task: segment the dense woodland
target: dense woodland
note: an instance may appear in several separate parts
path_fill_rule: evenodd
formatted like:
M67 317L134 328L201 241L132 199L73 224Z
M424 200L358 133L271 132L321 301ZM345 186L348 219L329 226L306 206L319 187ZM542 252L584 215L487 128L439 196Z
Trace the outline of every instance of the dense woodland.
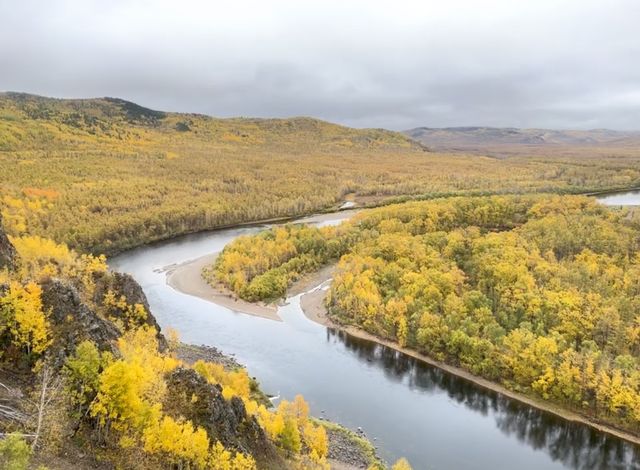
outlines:
M288 226L235 240L224 251L207 274L249 300L281 297L292 280L325 264L339 261L326 302L332 317L336 322L355 325L374 335L388 339L521 392L557 403L599 420L640 433L640 218L637 212L605 208L590 198L575 196L494 196L413 202L366 211L338 227L321 228Z
M298 215L338 205L348 194L364 204L401 196L433 197L438 195L557 191L570 193L640 185L640 155L635 149L590 149L576 153L566 149L553 149L550 154L497 159L474 155L431 153L401 134L382 130L356 130L308 118L280 119L216 119L200 115L157 112L118 99L56 100L21 94L0 94L0 206L7 230L13 235L34 235L49 238L83 252L111 254L139 244L184 233L248 221Z

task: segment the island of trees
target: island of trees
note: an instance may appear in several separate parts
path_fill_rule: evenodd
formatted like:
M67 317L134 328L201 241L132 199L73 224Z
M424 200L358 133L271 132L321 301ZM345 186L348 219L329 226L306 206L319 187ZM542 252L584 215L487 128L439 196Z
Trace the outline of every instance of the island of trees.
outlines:
M526 196L460 197L395 205L364 211L341 226L320 228L290 225L235 239L204 274L247 300L274 299L283 296L291 282L327 263L338 263L326 301L330 316L337 323L351 325L499 383L511 389L547 400L638 434L640 425L640 218L637 211L610 209L585 196Z

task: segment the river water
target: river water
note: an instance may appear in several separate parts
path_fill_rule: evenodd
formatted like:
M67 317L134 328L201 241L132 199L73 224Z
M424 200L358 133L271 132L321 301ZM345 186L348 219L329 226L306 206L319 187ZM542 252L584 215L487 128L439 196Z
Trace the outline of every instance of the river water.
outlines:
M640 205L640 189L635 191L621 192L614 193L604 194L598 197L598 200L602 203L606 205L613 206L636 206Z
M281 322L246 315L176 291L167 285L163 267L219 251L236 236L258 232L264 226L236 228L190 235L129 251L110 260L111 268L131 273L144 289L153 312L162 328L174 327L186 343L212 345L237 358L260 382L265 392L290 399L300 392L309 403L313 414L339 422L354 429L360 426L379 449L381 456L390 462L405 455L416 470L438 469L521 470L573 468L580 469L640 469L640 449L621 440L593 430L586 426L569 422L484 389L389 348L330 329L308 320L300 309L299 296L288 299L286 306L280 308ZM347 214L336 214L327 224L339 223Z

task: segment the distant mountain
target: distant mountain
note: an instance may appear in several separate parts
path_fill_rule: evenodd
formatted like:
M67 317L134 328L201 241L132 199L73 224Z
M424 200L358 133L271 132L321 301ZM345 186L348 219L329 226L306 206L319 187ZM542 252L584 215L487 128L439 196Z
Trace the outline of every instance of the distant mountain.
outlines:
M77 149L79 144L90 142L143 143L151 146L161 144L175 144L177 140L188 140L191 146L195 143L227 149L248 146L257 148L276 147L299 148L305 151L309 148L361 149L418 149L422 147L402 133L381 129L355 129L308 117L277 118L217 118L199 114L156 111L119 98L67 99L57 99L17 92L0 92L0 151L21 150L28 148L42 148L44 140L48 146L67 146Z
M512 128L474 127L457 127L439 128L419 127L403 132L409 137L434 150L503 150L532 149L550 147L565 147L569 146L582 147L621 147L640 146L640 131L615 131L606 129L578 130L526 129Z

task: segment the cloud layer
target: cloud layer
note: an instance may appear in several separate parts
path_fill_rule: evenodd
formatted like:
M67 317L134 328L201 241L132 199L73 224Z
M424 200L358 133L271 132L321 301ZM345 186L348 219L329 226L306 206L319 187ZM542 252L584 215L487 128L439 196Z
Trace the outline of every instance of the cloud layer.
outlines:
M411 128L474 125L527 127L640 129L640 2L633 0L542 0L521 3L513 0L361 1L247 1L221 2L202 0L80 0L74 1L0 0L0 90L23 91L58 97L117 96L157 109L205 113L218 116L279 116L308 115L359 127Z

